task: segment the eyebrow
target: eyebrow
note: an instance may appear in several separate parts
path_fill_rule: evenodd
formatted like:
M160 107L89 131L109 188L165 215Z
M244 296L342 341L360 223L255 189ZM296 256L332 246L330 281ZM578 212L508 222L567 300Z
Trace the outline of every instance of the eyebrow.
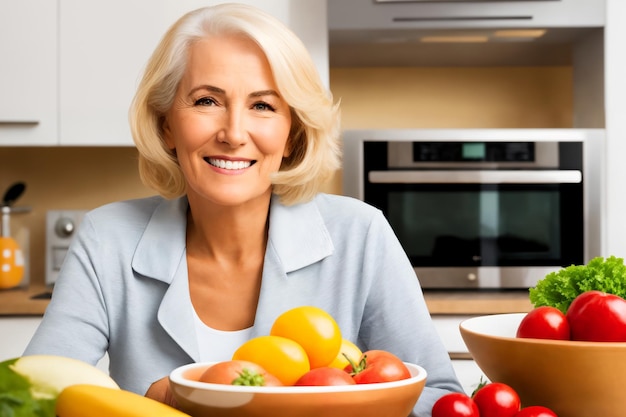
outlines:
M226 94L226 91L218 87L210 85L201 85L196 87L195 87L190 91L189 95L193 95L197 91L202 90L206 90L218 94L222 94L222 95ZM259 97L271 95L270 96L280 97L278 93L275 90L269 89L267 90L262 90L253 92L249 94L249 97Z

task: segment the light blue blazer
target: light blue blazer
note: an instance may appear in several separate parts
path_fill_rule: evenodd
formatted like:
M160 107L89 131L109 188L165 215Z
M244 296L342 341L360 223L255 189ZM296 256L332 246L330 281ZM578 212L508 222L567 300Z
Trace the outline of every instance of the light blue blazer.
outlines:
M158 196L142 199L112 203L91 211L84 218L71 245L55 286L52 299L40 325L24 354L54 354L72 357L94 364L108 351L111 375L122 388L143 394L152 382L169 374L175 367L200 360L188 287L185 241L187 198L166 200ZM304 305L315 305L329 312L337 321L344 337L357 343L362 350L381 349L392 351L404 360L422 365L428 372L427 386L415 410L421 416L428 416L435 400L448 391L462 391L446 351L433 325L412 266L382 212L356 199L320 193L313 201L293 206L282 206L276 197L272 198L269 222L269 238L265 257L260 295L252 337L268 334L274 319L289 308Z

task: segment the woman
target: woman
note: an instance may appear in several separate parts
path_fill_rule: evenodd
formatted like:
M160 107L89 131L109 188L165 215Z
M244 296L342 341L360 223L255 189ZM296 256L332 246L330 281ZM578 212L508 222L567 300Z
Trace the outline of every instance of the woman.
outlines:
M94 364L108 351L111 376L124 388L170 403L167 376L175 367L195 361L227 361L237 347L247 339L267 334L276 316L295 306L315 305L329 312L338 321L344 337L357 343L361 349L385 349L426 368L429 374L426 388L415 411L428 416L435 400L446 392L462 390L431 321L414 271L382 212L354 199L318 193L321 186L339 166L339 110L321 83L310 56L296 36L275 19L254 8L241 5L222 5L197 10L182 17L167 33L149 61L131 109L131 127L140 156L139 163L142 180L161 196L110 204L92 211L85 217L67 255L49 307L25 354L45 353L71 356Z

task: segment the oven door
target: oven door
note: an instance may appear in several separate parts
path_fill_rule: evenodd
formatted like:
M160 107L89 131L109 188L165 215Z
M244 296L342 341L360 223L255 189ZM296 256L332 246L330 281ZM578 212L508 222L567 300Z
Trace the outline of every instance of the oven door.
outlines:
M431 170L386 170L370 171L364 185L364 199L384 212L408 255L424 288L529 288L550 272L572 264L584 263L584 225L582 176L579 170Z

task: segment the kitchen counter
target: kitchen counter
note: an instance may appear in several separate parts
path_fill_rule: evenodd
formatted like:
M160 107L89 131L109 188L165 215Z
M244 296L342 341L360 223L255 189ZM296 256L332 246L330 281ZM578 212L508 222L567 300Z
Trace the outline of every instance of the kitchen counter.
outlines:
M4 290L0 290L0 316L40 316L44 313L49 301L49 289L44 286L32 285L25 289L21 288Z
M528 291L524 290L489 291L443 291L425 290L424 294L426 302L432 315L469 315L523 312L529 311L532 307L528 297ZM49 289L44 286L32 285L27 289L0 290L0 316L19 315L43 315L49 301Z
M433 315L449 314L458 315L474 315L508 313L529 312L532 308L527 290L504 290L500 291L482 290L475 291L465 290L456 291L450 290L444 291L424 290L424 296L430 312Z

